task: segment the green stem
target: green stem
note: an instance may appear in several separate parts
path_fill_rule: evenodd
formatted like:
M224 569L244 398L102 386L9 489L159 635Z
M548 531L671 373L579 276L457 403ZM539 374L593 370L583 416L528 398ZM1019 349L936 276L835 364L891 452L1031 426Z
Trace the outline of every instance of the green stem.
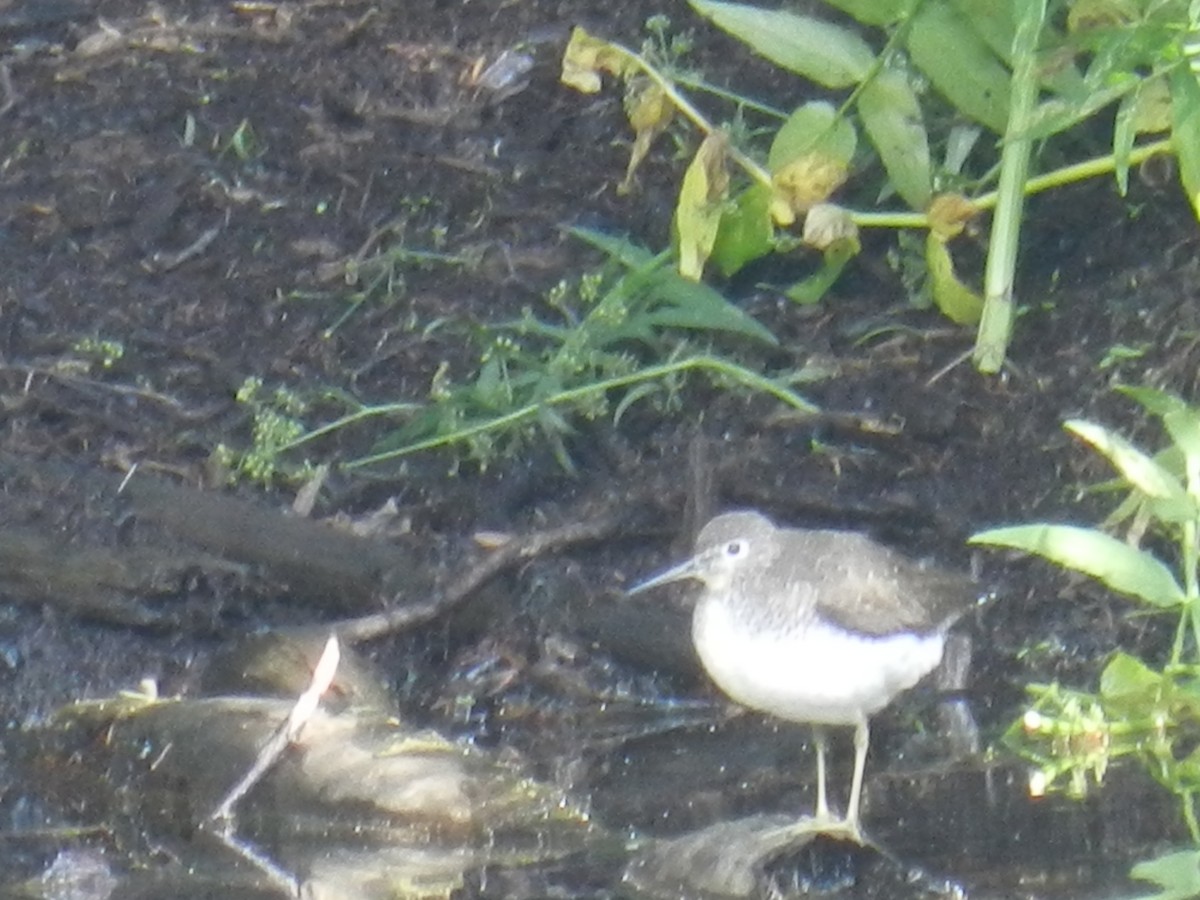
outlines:
M279 447L276 452L284 453L313 440L370 418L406 412L418 412L424 408L421 404L399 402L364 407L354 412L332 421L302 435L290 442Z
M644 368L628 374L561 391L535 403L531 403L503 415L405 446L349 461L341 466L347 471L399 458L423 451L464 441L477 435L514 426L534 418L544 408L571 404L597 394L691 370L704 370L727 377L745 386L770 395L792 407L805 412L815 411L815 407L805 399L772 380L723 359L707 356L695 356L672 362Z
M719 130L683 95L678 91L673 81L663 74L638 54L619 44L608 42L609 46L618 52L625 55L640 71L660 88L679 112L707 136L715 133ZM774 187L770 172L731 143L729 147L730 157L740 165L752 179L769 188Z
M974 352L974 361L978 371L994 375L1003 365L1011 332L1015 309L1013 287L1028 168L1032 145L1028 138L1021 137L1028 129L1039 91L1037 47L1046 13L1046 0L1018 0L1014 5L1018 25L1013 40L1013 71L1011 103L1002 153L997 205L993 220L985 273L984 307Z

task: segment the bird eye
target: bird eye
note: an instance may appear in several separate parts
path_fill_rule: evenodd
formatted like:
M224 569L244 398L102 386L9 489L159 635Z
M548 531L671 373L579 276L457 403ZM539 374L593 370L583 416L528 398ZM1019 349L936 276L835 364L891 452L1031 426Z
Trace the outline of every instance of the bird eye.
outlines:
M735 559L744 555L747 549L747 542L743 540L733 540L726 544L725 549L725 555L731 559Z

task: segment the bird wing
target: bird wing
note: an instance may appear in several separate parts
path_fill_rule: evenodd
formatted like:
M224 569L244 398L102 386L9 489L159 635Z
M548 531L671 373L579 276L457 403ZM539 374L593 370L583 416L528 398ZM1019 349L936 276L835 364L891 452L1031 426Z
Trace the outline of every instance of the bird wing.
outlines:
M844 534L824 548L814 546L809 561L816 615L839 626L865 634L882 637L902 631L926 633L941 629L968 608L975 595L971 580L964 575L921 564L862 535L854 535L850 540Z

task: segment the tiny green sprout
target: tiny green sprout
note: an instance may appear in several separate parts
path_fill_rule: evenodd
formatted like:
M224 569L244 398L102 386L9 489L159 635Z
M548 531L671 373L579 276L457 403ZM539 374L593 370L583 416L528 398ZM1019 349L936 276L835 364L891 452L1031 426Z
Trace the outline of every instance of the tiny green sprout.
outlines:
M219 150L218 157L222 157L230 153L243 163L248 162L263 155L264 149L258 140L248 119L243 119L230 137Z
M77 340L72 346L73 351L91 361L99 363L102 368L109 369L124 357L125 349L123 343L119 341L90 337L84 337Z
M1116 344L1109 347L1104 356L1098 364L1099 370L1105 370L1115 367L1123 362L1135 360L1142 358L1150 347L1144 344L1134 347L1121 344Z

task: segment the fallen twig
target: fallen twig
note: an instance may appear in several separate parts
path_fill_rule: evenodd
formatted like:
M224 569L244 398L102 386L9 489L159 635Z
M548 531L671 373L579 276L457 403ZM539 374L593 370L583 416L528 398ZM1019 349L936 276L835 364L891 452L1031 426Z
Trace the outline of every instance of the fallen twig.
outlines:
M624 520L625 516L609 513L595 518L517 537L499 547L468 569L441 592L425 603L409 604L379 613L343 620L332 625L340 639L351 643L377 638L433 619L461 602L498 574L518 563L577 544L599 541L613 534Z

